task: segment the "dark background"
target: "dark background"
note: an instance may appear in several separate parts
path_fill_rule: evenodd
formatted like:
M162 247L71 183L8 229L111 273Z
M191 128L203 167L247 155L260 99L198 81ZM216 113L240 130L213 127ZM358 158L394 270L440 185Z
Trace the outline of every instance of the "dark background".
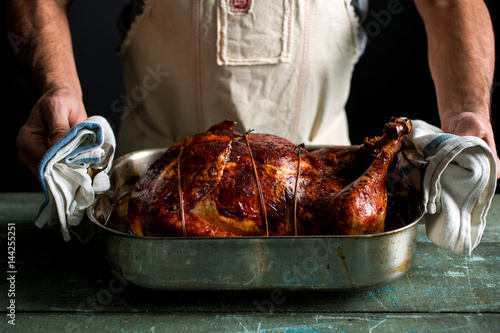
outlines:
M347 107L350 124L351 142L360 143L365 137L379 135L384 124L391 116L403 116L422 119L439 127L439 121L434 90L427 63L426 39L423 24L412 2L408 0L400 0L402 12L391 16L387 23L380 24L372 14L387 9L387 0L371 0L370 13L365 21L379 24L379 31L371 30L365 53L357 65L353 77L351 95ZM119 114L112 111L111 103L123 94L123 84L121 78L121 63L116 51L120 38L116 23L119 13L129 0L81 0L75 2L69 11L75 56L83 90L83 97L88 115L100 114L107 117L115 131L119 126ZM5 38L1 46L3 82L7 85L1 89L3 123L0 139L3 144L0 173L4 179L0 184L0 191L41 191L40 186L34 176L18 161L15 140L18 130L24 123L32 106L38 98L29 81L17 68L8 47L8 42ZM500 96L497 90L493 94L492 114L495 131L500 118L496 113L500 106ZM497 0L487 0L495 30L499 30ZM497 70L495 78L496 86L500 88L500 78ZM3 20L4 14L4 0L0 0ZM6 35L3 24L1 34Z

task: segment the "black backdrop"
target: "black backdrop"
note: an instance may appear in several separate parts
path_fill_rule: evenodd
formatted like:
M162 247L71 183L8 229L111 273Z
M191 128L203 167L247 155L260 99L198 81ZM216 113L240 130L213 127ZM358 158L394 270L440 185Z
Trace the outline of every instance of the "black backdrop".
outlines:
M387 9L388 0L370 0L370 13L366 20L369 30L369 39L365 53L357 65L353 77L351 95L347 105L352 143L360 143L367 136L379 135L383 125L391 116L401 116L422 119L439 126L434 89L427 64L426 39L423 24L411 0L399 0L402 11L383 21L377 19L377 13ZM111 103L123 94L120 61L115 51L120 39L115 23L120 11L129 0L102 1L98 0L75 1L69 13L76 61L83 89L84 102L89 115L100 114L107 117L115 131L119 126L119 114L112 111ZM3 80L6 85L1 91L3 124L0 136L3 148L0 173L4 179L0 184L0 191L40 191L40 186L32 174L18 161L15 138L37 97L29 82L17 68L8 49L8 40L4 39L1 50ZM500 30L496 0L486 0L496 29ZM500 118L496 113L500 106L500 94L495 90L493 97L493 118L495 129ZM498 70L495 79L497 90L500 86ZM2 36L7 35L2 24ZM500 146L500 133L496 141ZM2 0L2 21L4 1Z

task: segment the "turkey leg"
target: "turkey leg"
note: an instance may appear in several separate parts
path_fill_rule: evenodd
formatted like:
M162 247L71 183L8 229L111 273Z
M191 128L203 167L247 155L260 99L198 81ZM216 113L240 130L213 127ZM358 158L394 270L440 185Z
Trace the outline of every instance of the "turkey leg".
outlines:
M394 161L403 144L404 135L411 131L411 120L394 118L384 127L384 135L380 138L365 141L364 150L379 151L373 162L361 176L340 191L330 203L331 220L325 226L330 234L340 234L355 235L379 233L384 231L387 202L386 180L389 167Z

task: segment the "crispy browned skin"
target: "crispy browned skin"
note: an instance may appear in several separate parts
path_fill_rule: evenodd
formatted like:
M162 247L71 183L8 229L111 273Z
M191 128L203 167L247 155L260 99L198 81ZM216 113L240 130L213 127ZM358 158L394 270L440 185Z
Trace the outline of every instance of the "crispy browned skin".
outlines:
M393 119L386 126L383 137L367 140L362 146L330 147L311 153L284 139L273 135L248 133L241 134L232 130L235 123L228 120L211 127L207 132L186 138L166 151L164 155L149 168L147 172L138 182L130 200L128 216L133 234L153 236L261 236L345 234L352 235L383 232L387 204L386 177L388 168L402 147L402 138L409 132L411 125L409 120Z

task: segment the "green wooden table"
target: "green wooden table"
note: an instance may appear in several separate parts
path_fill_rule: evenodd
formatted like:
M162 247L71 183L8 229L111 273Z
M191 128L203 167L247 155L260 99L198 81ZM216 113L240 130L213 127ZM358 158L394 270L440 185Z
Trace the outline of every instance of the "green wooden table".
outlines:
M175 292L147 290L125 283L106 263L95 240L84 244L78 241L64 242L58 228L36 228L32 220L43 198L42 193L0 193L1 277L0 282L2 318L0 322L0 332L261 332L435 332L500 332L500 196L496 196L488 217L488 223L481 243L471 256L457 255L438 248L427 240L423 228L419 229L418 248L413 268L405 277L385 287L369 291L346 293L318 292L286 292L276 294L270 291L226 292ZM9 268L8 232L15 229L15 251L14 266ZM12 305L13 300L15 307L15 326L9 324Z

